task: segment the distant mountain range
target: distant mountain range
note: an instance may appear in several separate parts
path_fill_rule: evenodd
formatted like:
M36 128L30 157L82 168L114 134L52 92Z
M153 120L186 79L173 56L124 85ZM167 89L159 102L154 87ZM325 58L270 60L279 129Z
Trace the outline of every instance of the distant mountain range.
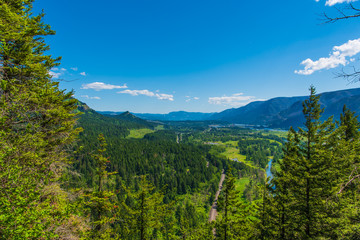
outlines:
M284 97L274 98L266 101L249 103L248 105L234 109L229 109L219 113L212 115L211 119L225 121L232 123L255 125L263 125L271 127L284 128L289 128L290 126L297 127L302 126L305 120L302 111L302 102L308 98L308 96L303 96L299 97ZM352 89L329 92L319 94L320 96L320 105L325 108L322 118L323 120L333 115L335 119L339 119L339 117L342 112L343 106L346 104L348 108L359 114L360 112L360 88Z
M153 114L141 113L143 114L132 113L137 117L148 120L167 121L197 121L216 120L231 123L251 125L257 125L266 126L274 128L285 128L302 126L304 122L304 118L302 112L302 102L308 98L308 96L300 96L296 97L279 97L264 101L258 101L250 103L243 107L228 109L219 113L184 112L186 111L171 112L167 114ZM320 93L320 105L325 108L322 118L325 119L332 115L337 120L342 112L344 104L353 111L360 114L360 88L355 89L341 90L332 92ZM99 112L106 115L119 115L119 112Z
M141 113L132 113L133 115L146 120L159 121L202 121L209 120L214 113L189 112L183 111L176 111L165 114L161 114ZM123 112L99 111L97 111L100 113L106 115L114 116L119 115L125 113Z
M150 120L169 121L200 121L209 120L214 113L210 113L192 112L181 111L177 111L175 112L171 112L167 114L150 114L144 113L140 114L138 113L134 113L134 115L144 119Z

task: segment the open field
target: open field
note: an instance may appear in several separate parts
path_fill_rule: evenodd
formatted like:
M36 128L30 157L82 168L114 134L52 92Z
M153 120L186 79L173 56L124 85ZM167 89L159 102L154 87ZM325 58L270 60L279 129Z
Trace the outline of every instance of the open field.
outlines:
M230 159L231 160L237 159L237 161L242 162L249 166L253 166L252 162L248 161L246 161L246 156L242 155L239 153L239 149L237 149L238 141L229 141L225 142L217 141L218 142L213 142L214 145L218 147L219 148L214 147L213 149L220 149L222 150L218 152L218 154Z
M150 130L152 129L143 128L145 129L132 129L130 130L130 134L126 137L129 138L139 138L139 139L144 137L146 134L155 132L155 130Z
M243 177L245 178L238 179L236 180L235 185L236 190L240 192L241 196L243 192L244 192L245 188L245 187L249 182L250 181L248 177Z
M157 125L155 128L156 131L160 130L164 130L164 125Z
M282 138L287 138L288 131L282 131L278 130L280 131L275 130L271 131L266 131L262 130L260 131L263 135L267 136L268 135L275 135Z

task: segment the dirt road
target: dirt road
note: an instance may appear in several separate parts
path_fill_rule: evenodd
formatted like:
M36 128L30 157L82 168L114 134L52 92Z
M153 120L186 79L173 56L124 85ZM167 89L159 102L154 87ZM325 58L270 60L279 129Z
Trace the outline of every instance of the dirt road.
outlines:
M215 198L212 206L210 211L209 218L209 222L214 221L216 219L217 213L217 203L218 197L222 189L223 183L223 182L225 178L224 170L222 170L222 173L219 184L219 188L215 195Z

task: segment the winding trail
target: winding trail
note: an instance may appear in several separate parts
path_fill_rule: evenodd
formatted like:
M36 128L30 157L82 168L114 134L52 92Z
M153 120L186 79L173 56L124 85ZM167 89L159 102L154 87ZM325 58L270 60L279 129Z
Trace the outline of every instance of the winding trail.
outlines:
M224 170L222 170L222 173L219 184L219 188L215 195L215 198L210 211L209 218L209 222L216 220L217 212L217 203L218 197L221 191L223 186L223 182L225 178Z

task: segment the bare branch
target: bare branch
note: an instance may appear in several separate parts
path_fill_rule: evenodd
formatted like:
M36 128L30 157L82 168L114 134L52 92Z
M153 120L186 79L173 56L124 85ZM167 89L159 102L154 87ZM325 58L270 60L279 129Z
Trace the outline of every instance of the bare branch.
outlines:
M353 66L352 67L353 69L351 73L346 72L343 68L341 71L342 72L339 72L335 73L335 77L338 78L342 78L346 79L349 83L353 83L358 82L360 81L360 71L358 70Z
M337 195L342 193L345 188L355 180L355 179L360 178L360 175L355 175L357 176L352 177L355 172L357 171L357 167L355 167L352 171L349 177L349 181L343 186L341 188L337 194Z
M360 178L360 175L357 175L355 176L351 179L341 188L337 194L341 194L345 188L355 180L355 179Z
M349 5L352 10L360 12L360 9L354 7L354 6L351 2Z
M352 12L348 14L344 11L336 7L334 7L337 11L339 14L339 16L335 17L330 17L328 14L324 13L323 12L323 17L325 17L321 20L325 22L323 23L333 23L340 20L344 20L347 19L360 17L360 9L356 8L353 4L348 4L348 8L345 8L351 11Z

